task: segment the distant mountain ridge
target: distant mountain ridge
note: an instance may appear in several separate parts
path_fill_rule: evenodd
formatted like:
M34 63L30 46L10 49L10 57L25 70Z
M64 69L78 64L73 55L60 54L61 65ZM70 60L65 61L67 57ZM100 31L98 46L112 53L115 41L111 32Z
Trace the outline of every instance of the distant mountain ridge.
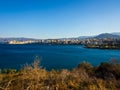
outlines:
M98 35L92 36L82 36L70 38L60 38L58 39L65 40L70 40L81 39L82 40L90 38L102 38L100 39L107 38L115 38L120 39L120 32L115 32L113 33L102 33ZM41 39L27 38L22 37L18 38L20 37L14 38L16 37L8 38L4 38L0 37L0 42L7 42L13 40L20 41L33 40L41 40Z
M0 38L0 42L7 42L12 40L21 41L32 40L36 40L38 39L29 38L19 37L21 38L17 38L11 37L13 38Z
M103 33L101 34L100 34L94 37L95 38L102 38L100 39L107 38L120 38L120 35L118 35L107 33Z
M82 39L93 38L95 37L93 36L80 36L77 38Z
M115 32L117 33L102 33L98 35L94 36L83 36L77 37L81 39L94 38L102 38L100 39L107 38L115 38L113 39L117 38L115 39L120 39L120 32Z
M120 32L114 32L110 34L116 35L119 35L120 37Z

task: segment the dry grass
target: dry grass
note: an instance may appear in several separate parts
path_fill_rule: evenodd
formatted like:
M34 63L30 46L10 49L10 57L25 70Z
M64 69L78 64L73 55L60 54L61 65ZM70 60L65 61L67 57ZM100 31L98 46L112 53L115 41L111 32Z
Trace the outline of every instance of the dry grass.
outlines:
M55 70L48 71L44 69L39 66L39 60L35 60L31 65L26 65L20 70L16 72L15 70L10 70L6 72L0 74L0 90L119 90L120 88L120 64L103 63L100 65L96 67L94 67L88 63L85 62L78 65L78 67L77 67L72 70L67 70L65 69L57 71Z

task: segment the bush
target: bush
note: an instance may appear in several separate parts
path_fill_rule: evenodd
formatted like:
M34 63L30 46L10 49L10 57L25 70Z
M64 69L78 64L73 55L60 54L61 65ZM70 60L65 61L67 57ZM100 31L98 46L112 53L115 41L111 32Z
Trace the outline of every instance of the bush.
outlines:
M1 73L0 76L0 90L119 90L120 88L120 64L114 63L109 63L105 62L96 67L94 67L90 64L86 62L84 62L78 65L75 69L71 70L64 69L62 70L54 70L48 71L39 66L39 60L35 61L32 64L28 65L28 64L24 66L21 70L13 72L15 70L11 71L11 69L7 70L6 71L5 69L6 73Z

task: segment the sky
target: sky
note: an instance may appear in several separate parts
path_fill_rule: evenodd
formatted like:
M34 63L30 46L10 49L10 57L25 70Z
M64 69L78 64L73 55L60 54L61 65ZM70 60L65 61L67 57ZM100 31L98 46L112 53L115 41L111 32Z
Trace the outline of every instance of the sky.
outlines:
M96 35L102 33L120 32L120 0L0 0L0 37L20 37L37 38L41 39L54 38L65 38L83 36L87 36Z

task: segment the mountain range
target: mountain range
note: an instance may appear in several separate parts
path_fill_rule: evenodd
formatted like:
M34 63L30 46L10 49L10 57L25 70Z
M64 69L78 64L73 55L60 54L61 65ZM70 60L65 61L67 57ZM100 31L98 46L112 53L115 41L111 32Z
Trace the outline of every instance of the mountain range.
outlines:
M120 38L120 35L113 34L107 33L102 33L104 34L100 34L94 37L95 38L102 38L100 39L107 38L116 38L116 39Z
M100 39L101 37L101 39L105 38L109 38L120 39L120 32L117 32L113 33L102 33L98 35L92 36L81 36L77 38L82 39L93 38L97 38Z
M81 36L73 38L60 38L61 40L66 39L67 40L80 39L94 38L99 38L97 39L101 38L101 39L105 38L109 38L120 39L120 32L116 32L112 33L103 33L98 35L92 36ZM39 39L27 38L21 37L19 38L0 38L0 42L7 42L13 40L20 41L33 40L41 40Z

